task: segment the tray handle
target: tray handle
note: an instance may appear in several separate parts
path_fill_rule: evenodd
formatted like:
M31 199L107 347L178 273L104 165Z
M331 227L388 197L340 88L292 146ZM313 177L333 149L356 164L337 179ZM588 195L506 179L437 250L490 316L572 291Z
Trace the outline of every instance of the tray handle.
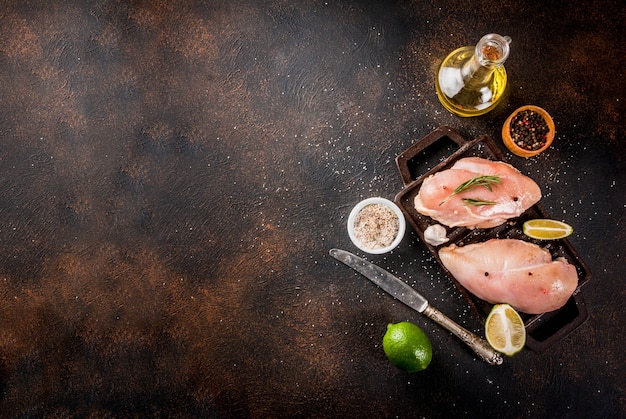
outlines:
M527 337L526 346L530 349L537 353L542 353L584 323L588 317L588 312L582 295L579 291L577 294L573 295L563 308L552 313L546 313L539 318L534 322L526 326L527 332Z
M411 165L411 161L422 152L434 144L450 140L456 144L460 149L472 142L463 137L454 129L448 126L441 126L436 129L415 143L402 153L396 157L396 164L399 170L404 186L406 186L425 173L414 174Z

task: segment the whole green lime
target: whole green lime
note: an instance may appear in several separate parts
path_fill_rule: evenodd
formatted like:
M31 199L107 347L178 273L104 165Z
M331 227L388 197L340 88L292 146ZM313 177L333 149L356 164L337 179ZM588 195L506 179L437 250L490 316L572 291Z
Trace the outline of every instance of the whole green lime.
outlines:
M424 331L415 324L408 322L401 322L394 324L388 324L386 333L383 338L383 349L387 357L392 364L408 372L417 372L426 369L432 360L432 346L428 337Z

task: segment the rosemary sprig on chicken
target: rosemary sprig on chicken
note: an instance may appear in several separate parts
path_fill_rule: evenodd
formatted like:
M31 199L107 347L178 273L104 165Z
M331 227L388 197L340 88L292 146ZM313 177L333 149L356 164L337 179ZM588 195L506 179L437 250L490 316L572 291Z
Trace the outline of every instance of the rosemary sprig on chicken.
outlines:
M479 187L484 187L491 191L492 191L492 186L496 186L501 183L500 176L498 175L486 175L482 176L475 176L460 185L445 199L439 203L439 206L443 205L447 201L454 196L460 193L473 190Z

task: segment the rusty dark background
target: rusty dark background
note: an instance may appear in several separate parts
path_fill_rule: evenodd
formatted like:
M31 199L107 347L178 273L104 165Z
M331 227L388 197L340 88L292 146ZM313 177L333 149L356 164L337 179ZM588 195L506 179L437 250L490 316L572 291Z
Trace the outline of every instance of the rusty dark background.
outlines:
M624 6L615 1L440 1L120 1L0 1L0 417L59 417L421 417L604 418L626 416L624 356L625 167ZM542 185L544 209L575 227L571 240L594 274L583 290L590 319L545 353L523 352L497 368L485 365L451 335L389 297L327 256L331 246L354 251L344 227L348 212L360 199L371 196L393 197L403 186L393 158L440 125L450 125L469 138L488 133L501 146L499 130L509 113L525 103L545 107L556 121L557 137L549 151L528 160L505 153L510 162ZM433 78L438 64L454 48L473 44L490 31L512 37L507 94L501 106L486 115L466 120L447 113L436 97ZM404 277L454 320L482 335L482 324L411 231L397 250L370 259ZM412 320L430 335L435 353L430 369L412 376L387 363L380 343L388 322Z

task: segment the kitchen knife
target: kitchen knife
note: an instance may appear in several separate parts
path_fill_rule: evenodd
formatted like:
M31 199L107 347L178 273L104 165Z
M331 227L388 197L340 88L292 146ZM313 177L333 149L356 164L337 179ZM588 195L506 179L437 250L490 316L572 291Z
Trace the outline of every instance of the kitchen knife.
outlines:
M491 347L488 342L460 326L428 303L426 299L409 285L385 270L366 260L346 251L338 249L331 249L329 253L336 259L359 272L392 296L418 312L425 315L452 333L464 342L483 360L492 365L500 365L503 361L502 356Z

